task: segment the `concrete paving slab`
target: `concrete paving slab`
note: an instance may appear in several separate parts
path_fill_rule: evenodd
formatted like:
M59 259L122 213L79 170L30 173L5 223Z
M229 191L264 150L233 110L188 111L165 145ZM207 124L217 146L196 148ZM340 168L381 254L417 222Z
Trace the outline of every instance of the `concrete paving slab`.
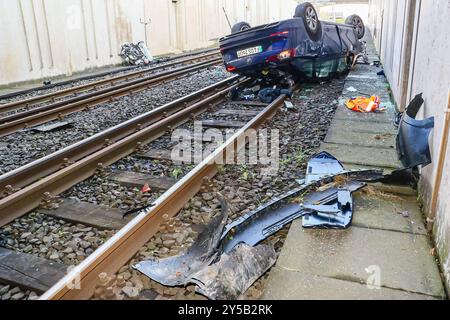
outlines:
M377 122L369 123L366 121L351 120L341 119L334 119L331 125L330 129L338 130L344 132L368 133L379 134L389 134L396 135L398 130L393 126L392 122L386 123L379 123Z
M403 167L398 159L397 153L395 149L386 149L365 147L357 145L349 145L326 143L322 143L321 148L322 151L327 151L338 159L343 163L376 168L394 168L392 169Z
M369 185L382 192L383 192L395 195L410 196L417 198L417 191L406 185L401 185L387 184L379 182L377 183L370 183Z
M365 284L370 283L370 274L367 270L379 270L380 285L387 288L428 295L438 298L445 298L445 292L439 275L439 271L433 257L429 253L431 249L426 236L407 233L379 230L375 230L353 227L347 230L307 230L302 228L301 221L297 220L292 225L286 241L277 263L277 267L291 271L296 271L324 277Z
M422 214L416 202L416 198L412 196L407 196L388 194L391 198L376 197L365 195L363 191L355 194L354 199L354 213L352 226L370 229L377 229L401 232L415 234L428 235L422 218Z
M424 295L386 288L382 287L378 289L356 282L346 281L300 272L289 270L279 267L274 267L271 272L271 276L267 284L266 289L261 299L264 300L434 300L435 298L428 295Z
M330 143L362 146L376 148L381 148L394 149L396 145L396 135L389 133L378 134L352 131L350 127L346 132L334 126L329 128L325 141L326 143Z
M374 113L363 113L352 111L345 106L346 99L340 101L339 106L336 111L335 115L335 119L344 120L348 120L361 121L375 123L388 123L392 125L392 122L394 118L394 114L386 112Z
M431 248L414 191L406 186L401 187L375 184L377 190L394 193L389 200L377 194L355 193L355 212L352 226L347 230L303 230L300 220L294 221L292 225L276 266L271 270L263 299L422 299L445 298L445 292L435 258L430 255ZM355 87L356 91L371 90L368 94L375 94L382 97L382 104L388 106L388 112L379 114L360 114L347 109L344 104L346 97L356 96L358 92L344 91L325 143L321 145L321 150L331 153L342 162L346 169L383 169L385 175L402 166L394 148L386 148L386 143L392 146L396 133L392 121L395 115L395 107L390 100L387 81L384 77L374 75L383 68L359 64L350 73L344 88ZM377 275L374 272L379 271L381 290L370 290L366 284ZM368 32L368 53L370 61L379 60ZM372 141L375 134L387 134L383 143ZM409 212L403 215L396 212Z
M369 74L362 74L364 75L352 74L354 73L347 75L346 81L359 81L363 82L370 81L378 81L380 78L381 77L375 74L377 73ZM355 74L359 67L356 67L354 72Z

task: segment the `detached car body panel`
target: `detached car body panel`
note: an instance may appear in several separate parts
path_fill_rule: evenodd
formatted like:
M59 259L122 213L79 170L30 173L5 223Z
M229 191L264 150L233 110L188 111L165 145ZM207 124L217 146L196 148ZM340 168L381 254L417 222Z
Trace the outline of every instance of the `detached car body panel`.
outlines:
M347 70L349 65L349 57L359 54L362 50L362 46L354 29L351 25L338 24L330 22L321 22L319 32L314 41L308 33L302 18L294 18L253 28L223 37L220 41L220 48L225 65L228 71L253 77L270 74L275 75L286 72L302 78L327 78Z

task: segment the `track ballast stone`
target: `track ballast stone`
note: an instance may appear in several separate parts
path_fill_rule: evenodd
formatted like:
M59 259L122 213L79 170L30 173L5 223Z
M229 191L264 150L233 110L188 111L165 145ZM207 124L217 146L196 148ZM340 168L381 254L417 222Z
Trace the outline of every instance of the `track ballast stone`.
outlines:
M219 65L191 73L181 78L153 88L128 96L121 97L114 101L98 105L89 110L74 113L64 118L65 122L70 122L73 126L60 130L43 133L24 130L1 138L0 175L61 149L65 147L137 116L158 107L227 78L229 74Z
M174 234L179 234L173 229L180 225L185 229L199 232L210 220L212 216L220 211L220 202L216 197L217 191L224 195L230 206L229 223L273 198L298 186L295 180L304 178L308 158L316 153L325 137L335 111L338 105L338 100L343 88L343 80L334 80L320 85L308 86L293 97L294 109L281 108L270 122L265 124L264 128L276 129L280 130L280 169L276 177L262 175L260 165L245 166L227 165L220 168L218 174L210 181L203 184L199 193L188 202L175 218L167 218L157 234L114 276L108 276L115 280L107 295L106 288L99 287L94 299L144 299L151 291L155 299L202 300L206 298L195 293L195 287L191 285L183 288L165 287L134 270L132 266L138 262L153 257L162 258L174 255L190 245L195 238L191 235L182 242L173 241ZM254 284L244 295L244 299L257 299L262 295L268 274L266 274ZM286 238L290 225L264 241L264 243L273 243L279 253ZM127 277L127 290L123 291L122 280ZM126 294L132 292L132 296Z

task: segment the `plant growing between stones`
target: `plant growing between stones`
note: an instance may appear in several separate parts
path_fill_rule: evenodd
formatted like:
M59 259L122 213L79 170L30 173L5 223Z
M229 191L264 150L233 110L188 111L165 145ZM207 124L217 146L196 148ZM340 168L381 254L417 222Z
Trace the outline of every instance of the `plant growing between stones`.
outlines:
M172 170L171 175L174 179L177 179L182 175L183 171L182 172L181 168L176 168Z

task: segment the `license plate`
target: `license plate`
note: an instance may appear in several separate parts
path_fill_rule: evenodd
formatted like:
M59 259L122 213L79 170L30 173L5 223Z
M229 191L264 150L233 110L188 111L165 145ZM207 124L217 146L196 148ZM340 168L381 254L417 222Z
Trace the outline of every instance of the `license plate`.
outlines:
M237 57L239 58L255 54L260 53L264 50L263 49L262 46L256 46L258 47L254 47L238 51L237 52Z

